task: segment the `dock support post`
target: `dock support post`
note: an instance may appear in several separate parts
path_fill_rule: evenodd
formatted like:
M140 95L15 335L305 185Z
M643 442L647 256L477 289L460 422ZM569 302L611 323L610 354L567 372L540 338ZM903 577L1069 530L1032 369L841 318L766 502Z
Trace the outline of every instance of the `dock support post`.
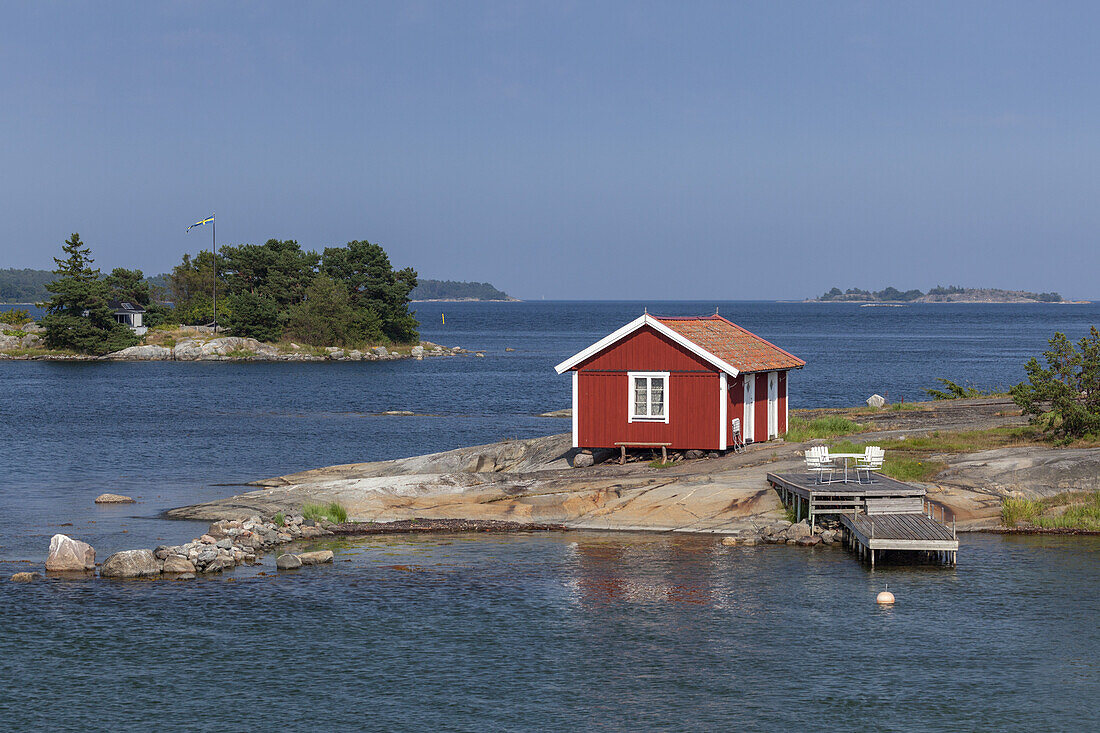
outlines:
M875 550L871 548L870 553L870 563L872 568L874 567L875 563Z

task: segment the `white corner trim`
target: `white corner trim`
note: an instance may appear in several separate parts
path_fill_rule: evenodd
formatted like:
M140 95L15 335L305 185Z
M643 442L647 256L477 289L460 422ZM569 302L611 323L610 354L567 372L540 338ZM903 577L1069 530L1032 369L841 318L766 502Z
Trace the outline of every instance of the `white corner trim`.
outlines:
M561 374L646 325L672 340L729 375L735 377L739 374L739 370L663 324L648 314L643 315L554 367L555 371Z
M728 419L728 378L726 372L720 373L720 387L719 391L720 407L719 434L719 449L723 451L727 449L728 433L727 423Z
M670 372L652 372L633 371L627 373L628 423L640 422L669 424L670 415ZM634 416L634 378L659 378L664 380L664 417L656 417Z
M572 412L571 416L572 428L572 448L579 448L579 372L575 371L572 374Z

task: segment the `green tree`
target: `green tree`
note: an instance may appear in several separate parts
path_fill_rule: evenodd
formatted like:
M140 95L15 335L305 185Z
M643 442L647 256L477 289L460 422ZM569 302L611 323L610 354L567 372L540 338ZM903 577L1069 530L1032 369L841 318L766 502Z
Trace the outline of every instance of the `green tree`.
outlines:
M9 309L0 312L0 324L12 325L20 327L32 320L28 310L24 309Z
M343 248L325 248L322 258L321 269L323 273L345 286L356 308L372 310L381 322L382 332L388 340L399 343L407 343L418 339L418 323L409 311L409 294L417 284L417 272L410 267L395 272L382 246L363 240L350 241Z
M318 275L307 290L303 302L288 309L284 331L287 338L317 346L336 345L346 347L357 347L380 342L385 339L378 316L370 308L357 308L352 301L345 286L324 275Z
M186 253L181 263L174 268L169 276L169 292L175 307L175 317L181 323L192 325L210 324L213 320L214 312L213 307L214 263L211 251L201 251L193 258ZM224 310L227 294L224 281L220 277L217 284L218 306L218 319L220 323L226 314Z
M1049 349L1043 353L1045 368L1035 356L1024 366L1029 380L1010 389L1012 397L1023 413L1030 416L1032 423L1041 425L1054 434L1069 438L1100 432L1100 333L1094 325L1088 334L1075 345L1061 332L1049 340Z
M41 320L46 329L44 342L49 348L70 349L87 354L104 354L137 344L138 338L128 326L117 323L107 304L109 293L107 284L101 279L99 270L92 267L93 262L89 249L81 242L79 234L75 233L63 245L64 259L55 258L57 279L46 286L53 295L46 303L47 315Z
M224 320L230 335L254 338L261 341L275 341L280 338L281 330L278 307L275 301L264 296L247 292L231 295L228 300L228 313Z
M149 284L147 283L141 270L131 270L123 268L114 268L110 274L105 277L104 281L108 288L110 298L114 300L126 301L144 306L149 305L152 300Z
M320 257L316 252L303 251L297 241L270 239L262 245L248 244L222 247L221 252L220 271L230 294L249 293L267 298L282 306L287 306L300 302L313 279Z

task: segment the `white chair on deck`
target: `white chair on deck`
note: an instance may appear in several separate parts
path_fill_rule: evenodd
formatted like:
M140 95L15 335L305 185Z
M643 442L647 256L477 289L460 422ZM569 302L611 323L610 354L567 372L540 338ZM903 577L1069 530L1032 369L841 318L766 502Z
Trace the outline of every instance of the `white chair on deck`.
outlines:
M821 446L812 446L806 449L805 455L806 467L808 473L815 474L816 478L816 483L820 484L827 483L832 483L832 477L835 466L829 456L827 447ZM828 480L824 479L826 474L828 474Z
M740 418L733 418L731 422L732 432L732 446L734 451L737 452L744 450L745 444L741 434L741 422Z
M872 472L882 468L884 462L885 450L877 446L866 446L863 458L857 458L856 465L857 481L862 484L864 482L860 476L861 472L866 473L867 477L867 483L873 483Z

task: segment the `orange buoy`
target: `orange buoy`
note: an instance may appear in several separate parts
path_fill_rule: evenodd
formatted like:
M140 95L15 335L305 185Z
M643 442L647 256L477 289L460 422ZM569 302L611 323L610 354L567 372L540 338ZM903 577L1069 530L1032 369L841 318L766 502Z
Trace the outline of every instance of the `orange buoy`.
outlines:
M888 585L887 589L877 594L876 601L879 604L895 604L895 595L888 591Z

